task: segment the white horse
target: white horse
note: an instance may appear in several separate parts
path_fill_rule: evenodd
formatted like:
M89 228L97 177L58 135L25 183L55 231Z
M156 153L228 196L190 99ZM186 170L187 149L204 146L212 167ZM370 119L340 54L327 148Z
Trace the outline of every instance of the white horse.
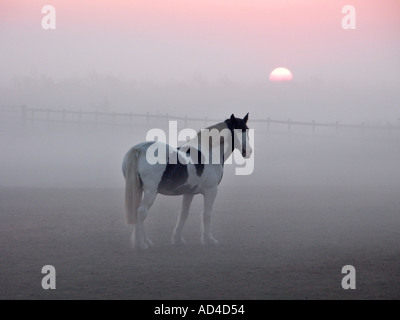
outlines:
M235 149L239 149L244 158L249 158L252 152L249 141L247 122L248 114L242 119L236 117L232 114L231 118L207 128L218 133L218 139L214 139L208 135L207 139L208 147L200 143L203 137L202 129L196 137L176 149L157 141L143 142L133 147L128 151L123 160L122 170L126 181L125 196L125 205L127 224L135 224L132 240L135 249L146 249L153 244L145 233L144 222L150 208L153 204L158 193L165 195L183 195L182 209L172 236L172 244L185 244L182 234L183 225L187 219L193 196L201 193L204 197L204 209L202 217L202 224L201 243L206 244L218 244L217 240L211 234L211 216L213 204L217 194L217 189L223 175L224 163ZM159 150L167 150L164 163L154 161ZM173 157L182 159L190 157L190 161L172 161ZM217 161L213 161L216 154ZM196 157L198 161L191 161Z

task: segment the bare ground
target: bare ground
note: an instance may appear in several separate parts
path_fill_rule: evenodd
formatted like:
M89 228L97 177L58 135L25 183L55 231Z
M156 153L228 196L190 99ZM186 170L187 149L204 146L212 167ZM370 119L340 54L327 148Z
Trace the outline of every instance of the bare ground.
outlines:
M123 189L88 189L0 188L0 299L400 299L400 196L400 187L365 187L359 190L348 186L256 186L243 188L224 183L216 201L213 222L214 235L222 243L217 247L204 247L199 244L201 199L195 199L184 234L187 241L187 247L173 247L169 242L180 204L180 198L159 196L148 217L147 228L155 246L146 252L134 252L130 246L131 228L124 223ZM57 272L57 289L46 291L41 288L41 267L48 264L53 265ZM357 273L357 290L346 290L341 287L342 267L349 264L355 266Z

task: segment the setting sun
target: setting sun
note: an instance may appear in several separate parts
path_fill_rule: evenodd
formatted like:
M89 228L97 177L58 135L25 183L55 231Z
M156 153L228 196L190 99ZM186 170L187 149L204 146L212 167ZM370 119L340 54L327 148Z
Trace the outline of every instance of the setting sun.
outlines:
M271 72L269 77L270 81L275 82L291 81L293 78L291 71L286 68L282 67L280 67L275 69Z

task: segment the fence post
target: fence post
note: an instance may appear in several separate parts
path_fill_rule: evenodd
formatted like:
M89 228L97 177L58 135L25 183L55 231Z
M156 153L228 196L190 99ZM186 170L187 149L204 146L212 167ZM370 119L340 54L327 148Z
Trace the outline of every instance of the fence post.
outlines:
M48 128L52 127L50 125L50 109L47 108L46 111L46 122L47 128Z
M98 113L99 113L97 109L95 112L95 127L99 126L98 125Z
M146 114L146 127L149 128L150 119L150 115L148 111Z
M35 111L33 108L29 110L31 110L31 125L33 129L34 126L34 121L35 115Z
M81 108L78 112L78 129L81 130L82 128L82 112Z
M392 131L392 126L390 122L387 123L388 131L389 135L391 135Z
M22 105L21 108L21 114L22 126L25 127L26 127L27 117L27 109L26 105Z

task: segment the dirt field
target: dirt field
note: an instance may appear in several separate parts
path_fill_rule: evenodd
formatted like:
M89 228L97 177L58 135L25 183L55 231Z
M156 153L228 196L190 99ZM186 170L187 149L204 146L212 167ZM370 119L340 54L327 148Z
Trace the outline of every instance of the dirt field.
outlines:
M148 220L148 231L156 246L147 252L133 252L129 244L131 229L123 223L123 189L72 189L0 188L1 225L0 230L1 272L0 277L0 299L224 299L400 299L400 237L398 211L400 207L399 188L353 190L334 187L252 187L243 192L239 187L223 186L215 205L214 233L221 243L219 247L204 247L199 244L201 199L196 199L184 233L188 247L172 247L169 242L181 198L159 196ZM41 267L49 263L57 270L57 290L44 291L41 287ZM357 272L357 289L345 291L341 287L341 268L346 264L354 265Z
M375 136L355 134L322 132L314 137L293 132L289 135L256 131L255 170L251 176L235 176L233 167L227 165L215 204L212 224L214 235L221 243L217 248L200 246L200 213L202 209L201 196L196 197L184 233L188 247L172 247L170 241L182 198L159 196L149 214L147 228L155 246L146 252L134 252L130 246L131 227L125 224L123 179L121 171L122 156L131 146L144 139L145 130L133 132L131 128L60 127L47 124L21 128L1 126L0 145L0 299L277 299L400 299L400 172L398 168L400 153L397 136ZM54 265L57 273L57 290L44 291L41 286L43 265ZM343 290L341 269L345 264L356 267L356 290Z

